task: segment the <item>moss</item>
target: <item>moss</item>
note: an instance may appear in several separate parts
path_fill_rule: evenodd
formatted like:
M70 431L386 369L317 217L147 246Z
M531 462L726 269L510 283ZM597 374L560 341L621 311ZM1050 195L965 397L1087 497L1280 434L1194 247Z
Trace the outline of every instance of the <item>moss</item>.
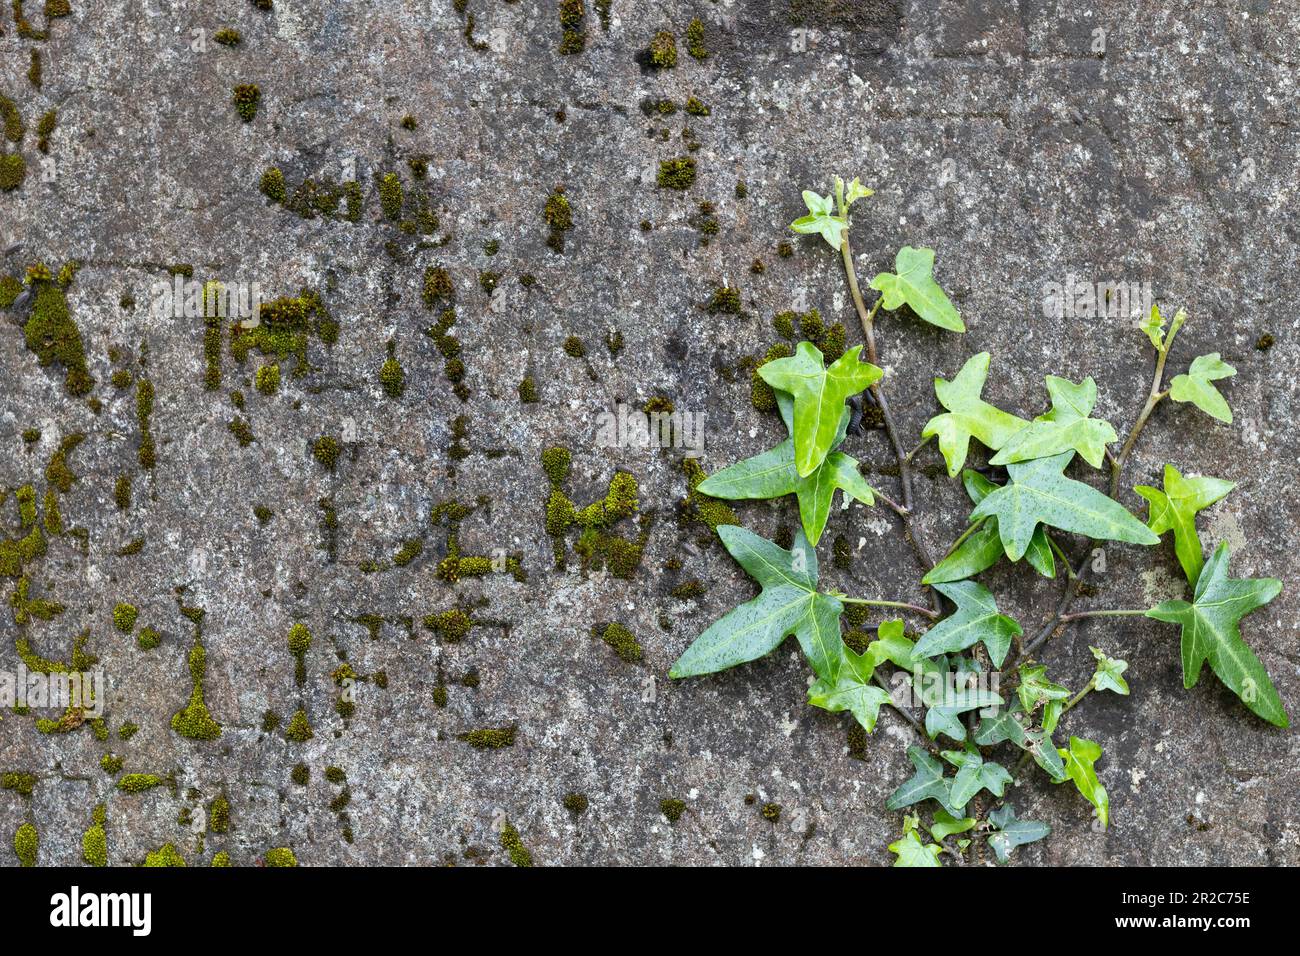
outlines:
M151 429L151 419L155 397L153 384L148 378L140 378L136 384L136 393L137 415L141 438L137 456L140 466L146 470L153 469L156 463L156 453L154 440Z
M659 808L663 816L671 823L675 823L680 819L686 808L685 802L676 798L665 798L660 801Z
M171 722L172 729L179 734L190 739L211 740L220 737L223 729L211 716L205 702L203 684L206 668L206 652L202 644L196 642L189 652L188 665L192 681L191 695L186 707L173 715ZM196 631L201 630L202 610L195 608L182 610L197 612Z
M24 771L9 771L0 775L0 788L15 792L25 797L31 797L37 782L36 776L32 773Z
M839 570L851 570L853 554L852 548L845 536L841 534L836 536L833 543L833 563Z
M685 43L688 54L697 60L702 61L708 58L709 52L705 44L705 32L702 20L696 16L690 23L685 32Z
M91 866L102 867L107 865L107 846L105 829L102 823L95 823L83 833L82 842L82 854L84 862Z
M765 412L775 412L777 408L774 392L771 387L759 374L758 369L768 362L793 355L793 349L785 343L777 343L768 350L763 359L756 363L751 373L751 402L756 409Z
M463 609L454 608L449 610L435 614L427 615L423 620L424 626L437 634L440 640L446 643L459 643L469 634L473 621Z
M789 258L793 256L794 250L792 243L787 240L783 240L778 243L777 250L778 255L782 258Z
M484 270L479 273L479 284L483 291L489 295L493 293L497 287L501 278L501 273L488 270Z
M320 435L313 443L313 456L322 466L331 471L335 470L340 452L340 446L336 439L328 435Z
M237 29L229 28L221 28L214 35L214 39L218 44L229 47L234 47L239 46L242 42L242 35Z
M399 567L404 567L412 563L423 551L423 540L419 538L410 538L403 545L392 557L393 564Z
M255 377L255 388L264 395L274 395L279 391L281 378L279 364L271 363L258 367Z
M579 816L586 812L589 806L589 801L586 795L580 793L572 792L564 796L561 804L568 810L576 816Z
M681 190L685 190L694 184L696 176L696 160L691 157L680 157L661 161L659 164L656 183L658 188L667 188Z
M677 65L678 55L675 35L668 31L660 31L654 35L647 50L649 62L655 67L661 69L673 68Z
M621 659L630 663L639 663L643 658L643 650L635 636L628 628L616 622L611 622L602 627L598 625L592 627L592 634L599 637L608 645L613 648Z
M379 378L382 389L388 397L396 399L403 396L406 386L406 378L403 366L394 356L390 355L381 367Z
M516 827L507 820L503 824L499 839L500 846L507 851L509 858L514 865L520 867L533 867L533 861L532 854L524 845Z
M139 730L139 726L133 722L128 721L122 724L118 732L120 740L129 741Z
M329 804L329 809L335 813L342 813L351 802L351 794L349 789L345 789L332 799Z
M1257 340L1255 344L1255 348L1260 351L1266 351L1275 345L1275 339L1273 335L1269 333L1263 333Z
M167 782L164 778L156 774L140 773L132 773L121 776L116 785L117 789L130 794L138 794L162 785Z
M256 116L260 102L261 96L260 88L254 84L242 84L234 87L232 100L238 115L245 123L251 122Z
M582 358L586 356L587 352L585 344L581 338L575 335L571 335L564 340L563 347L564 352L573 358Z
M527 404L533 404L539 402L539 395L537 386L535 380L532 376L525 376L520 382L518 386L518 395L521 402Z
M564 233L573 228L572 207L562 188L558 186L548 199L545 205L543 214L550 231L547 245L558 251L562 251L564 247Z
M241 447L246 447L254 441L255 437L247 420L237 416L226 425L228 429L236 439Z
M424 305L428 309L433 309L437 302L444 299L450 299L454 293L454 287L450 276L447 270L440 266L426 268L424 277L423 296Z
M782 808L779 804L770 802L764 804L760 811L761 816L770 822L775 823L779 822Z
M70 16L72 11L70 0L45 0L44 11L46 17L52 19L60 18Z
M385 218L394 221L399 220L404 204L404 189L400 178L396 173L390 172L380 177L378 186L380 197L381 208Z
M347 778L345 772L340 768L334 766L326 767L324 774L327 780L332 783L339 784L345 783Z
M44 519L44 526L47 534L56 537L62 535L64 531L64 524L58 501L57 492L52 488L48 488L45 493L43 505Z
M230 857L228 852L223 850L216 853L213 857L211 863L211 867L218 868L228 868L232 866Z
M512 726L496 728L479 728L458 735L458 739L463 741L478 749L499 749L511 746L515 743L517 727Z
M25 126L15 102L4 94L0 94L0 118L3 122L4 129L3 133L5 139L14 144L20 144L25 136Z
M713 315L722 314L739 315L743 312L741 294L738 288L721 285L717 285L710 299L706 305L706 310Z
M84 434L74 433L64 437L47 465L45 472L45 479L62 494L67 494L71 489L78 476L72 472L67 463L68 458L80 445L84 440ZM23 491L28 489L20 489L19 495L21 500ZM25 525L30 523L25 520Z
M683 509L687 516L705 525L713 532L721 525L740 524L734 510L721 500L700 493L696 488L707 476L696 458L683 458L681 467L687 478L688 492L682 504Z
M11 154L0 154L0 191L12 191L18 189L23 183L26 177L27 167L25 159L18 153Z
M295 785L301 786L305 786L309 783L310 777L310 770L304 763L298 763L291 769L291 779Z
M64 288L52 281L48 269L39 264L29 271L29 282L34 295L31 315L23 327L26 347L35 354L40 365L61 364L65 371L65 388L72 396L81 397L87 395L95 383L88 370L82 337L76 323L72 320Z
M681 583L671 589L670 595L679 600L693 600L703 596L708 590L707 586L697 579L692 579Z
M120 603L115 606L113 613L114 626L120 631L128 634L132 632L138 617L138 610L135 606L128 603Z
M155 851L149 852L146 856L143 866L152 868L161 867L186 867L186 862L173 843L168 842Z
M31 822L25 822L15 832L13 844L15 853L22 867L35 867L39 846L39 834L37 829Z
M734 190L734 194L737 199L743 199L747 198L749 190L747 183L743 181L738 181L735 186Z
M441 709L446 707L448 700L448 693L445 685L440 684L434 687L431 697L435 706Z
M273 202L279 204L284 204L288 197L286 182L280 169L272 167L264 171L259 186L260 191Z
M292 742L304 742L313 738L314 734L305 710L300 707L293 715L285 732L285 739Z
M684 108L687 113L694 116L705 117L711 115L711 109L698 98L691 96L687 101Z

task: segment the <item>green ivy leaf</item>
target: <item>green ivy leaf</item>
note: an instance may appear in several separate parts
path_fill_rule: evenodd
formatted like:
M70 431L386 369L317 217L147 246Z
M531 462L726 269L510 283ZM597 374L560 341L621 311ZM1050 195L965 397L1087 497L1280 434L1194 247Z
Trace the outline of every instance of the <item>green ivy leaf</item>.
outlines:
M942 809L935 811L933 822L929 829L932 836L936 841L941 841L947 837L956 834L966 832L973 828L977 822L976 818L966 817L960 819Z
M963 657L956 657L956 671L949 672L945 657L931 663L931 668L922 672L918 695L927 708L925 716L925 730L932 740L942 733L958 741L965 741L967 730L960 719L961 714L974 709L994 707L1004 703L999 695L977 683L973 686L967 686L968 675L982 673L982 668L977 661Z
M1068 749L1058 747L1058 752L1065 764L1066 779L1072 780L1081 794L1095 807L1097 817L1103 830L1108 826L1108 814L1109 804L1107 791L1098 779L1095 769L1095 762L1102 757L1102 747L1089 739L1071 736ZM1055 782L1064 783L1065 779Z
M1021 635L1022 629L1016 621L999 613L992 593L984 586L972 581L934 584L937 590L956 604L956 611L929 629L917 644L914 652L917 657L932 657L940 653L952 653L962 651L978 642L983 642L995 667L1000 667L1009 649L1013 637Z
M795 356L769 361L759 369L760 376L772 387L789 393L794 401L794 445L796 469L800 477L810 476L823 461L833 446L846 399L861 392L879 379L883 373L878 367L858 360L861 345L846 352L827 369L821 353L810 341L799 342Z
M1004 553L995 518L985 518L978 521L978 527L945 558L923 577L922 583L929 584L945 583L970 578L995 564ZM1028 563L1047 578L1055 578L1055 559L1044 529L1041 525L1035 529L1026 553ZM962 471L963 484L973 503L977 504L999 487L983 475L970 469Z
M943 765L923 749L913 745L908 748L907 755L916 770L913 776L899 787L886 799L887 809L898 810L927 799L933 799L954 816L960 816L960 808L952 807L950 803L951 782L944 778Z
M999 863L1006 863L1015 848L1040 840L1050 834L1051 830L1050 826L1041 822L1017 819L1015 812L1010 804L1005 804L989 814L988 821L997 831L988 835L988 844L992 848Z
M1157 305L1153 303L1147 318L1139 324L1139 329L1145 333L1152 344L1159 351L1163 351L1164 321Z
M963 809L970 800L983 789L987 789L997 797L1002 797L1012 778L1009 772L996 762L985 762L980 754L973 749L966 751L943 751L942 756L951 764L957 767L958 771L950 786L949 804L958 809Z
M791 552L737 525L722 525L716 530L726 549L763 588L759 596L735 608L700 635L671 668L669 677L677 678L697 676L721 670L762 657L779 646L787 634L794 633L818 676L835 681L841 664L843 647L839 621L843 606L838 599L817 592L818 569L816 553L800 531Z
M1008 740L1032 756L1037 764L1045 770L1054 781L1064 779L1065 773L1063 764L1051 737L1050 731L1030 726L1032 718L1024 712L1019 701L1014 701L1010 707L1001 709L994 716L983 716L975 734L975 742L981 746L989 746Z
M1135 486L1134 491L1149 503L1148 527L1159 536L1173 530L1175 542L1175 551L1189 583L1194 586L1198 579L1204 563L1203 548L1196 529L1195 515L1220 500L1235 487L1234 483L1207 476L1184 478L1174 466L1166 463L1163 476L1164 491L1145 485Z
M1070 690L1047 679L1046 674L1047 669L1046 665L1021 664L1019 668L1019 685L1017 689L1019 700L1025 712L1032 715L1039 705L1055 701L1064 701L1070 697Z
M859 199L868 198L874 194L874 190L862 185L859 177L855 177L848 186L845 192L845 200L847 205L850 206Z
M1247 614L1271 601L1280 593L1282 585L1278 579L1234 579L1229 576L1229 546L1223 541L1205 565L1197 581L1192 604L1181 600L1167 601L1147 611L1145 616L1181 626L1181 657L1184 687L1189 689L1198 683L1203 664L1208 661L1212 670L1257 715L1281 728L1289 727L1289 720L1281 700L1264 667L1239 634L1239 621Z
M1222 361L1219 352L1198 356L1191 364L1187 373L1176 376L1170 382L1169 396L1175 401L1192 403L1214 418L1226 423L1231 423L1233 419L1229 405L1211 382L1236 375L1236 369Z
M922 438L937 437L940 449L947 464L949 477L956 477L966 459L970 439L974 437L991 450L999 450L1016 433L1029 424L1025 420L996 408L980 398L989 371L990 354L983 351L970 358L951 381L935 378L935 392L940 403L948 412L931 418L922 431Z
M1109 657L1098 648L1090 646L1090 650L1097 662L1096 669L1092 679L1092 683L1095 689L1101 691L1109 690L1121 695L1129 695L1128 684L1122 676L1129 664L1121 659L1114 659Z
M1095 405L1097 394L1096 382L1089 376L1077 385L1066 379L1048 375L1045 381L1052 403L1052 409L1015 434L989 462L998 465L1054 456L1066 451L1076 451L1096 469L1102 465L1106 445L1118 438L1112 426L1106 421L1089 417Z
M884 308L892 311L906 303L926 322L950 331L962 332L966 330L957 310L933 277L935 253L933 249L904 246L896 254L896 273L880 273L871 281L871 287L882 293Z
M868 654L857 655L851 648L843 647L843 663L835 680L819 679L808 690L808 703L830 712L840 712L848 710L868 733L873 733L881 705L891 702L890 693L873 682L874 667Z
M1034 529L1041 523L1096 539L1107 539L1148 545L1158 543L1160 539L1118 502L1084 483L1066 477L1061 473L1073 454L1067 452L1056 456L1007 466L1011 482L991 493L972 510L971 518L997 517L999 532L1006 554L1014 561L1023 557L1031 541Z
M812 191L806 190L801 194L810 214L800 218L791 223L790 228L799 234L819 234L834 250L839 251L848 225L846 218L835 215L834 200L831 196L823 197Z
M923 844L916 831L919 819L909 815L905 820L903 837L888 846L888 849L899 857L893 865L897 867L941 867L938 858L943 849L936 844Z
M791 438L772 449L719 471L699 484L697 491L715 498L736 499L770 499L793 493L798 498L801 521L806 535L814 546L818 543L828 521L836 489L840 489L865 505L874 505L874 491L860 474L857 460L846 454L833 450L810 476L799 478L794 461L794 442ZM782 416L793 436L793 399L784 392L775 392ZM832 447L837 447L844 438L850 418L850 410L845 405Z

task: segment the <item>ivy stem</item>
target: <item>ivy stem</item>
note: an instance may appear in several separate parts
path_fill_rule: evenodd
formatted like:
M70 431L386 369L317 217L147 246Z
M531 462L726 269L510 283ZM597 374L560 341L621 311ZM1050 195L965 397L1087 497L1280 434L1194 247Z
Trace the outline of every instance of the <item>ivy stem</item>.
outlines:
M966 539L983 525L985 519L981 519L968 526L956 540L951 545L944 555L944 559L952 555Z
M900 484L902 493L902 509L898 512L903 521L905 535L926 571L934 567L934 562L926 546L916 533L913 518L914 504L910 468L910 457L903 449L895 422L883 390L878 381L868 389L878 405L888 438L898 463ZM848 208L843 196L843 189L839 186L836 197L839 215L847 223L842 231L840 249L851 297L861 322L869 363L879 366L873 326L874 318L882 303L882 297L877 297L870 310L866 307L856 273L848 231ZM942 608L937 593L931 589L931 599L936 613Z
M1058 718L1066 713L1079 703L1085 696L1095 689L1095 675L1087 684L1064 705Z
M895 501L878 490L873 488L872 490L875 496L881 499L887 506L901 517L907 517L908 513L907 509Z
M856 598L845 596L837 598L843 602L871 606L892 608L909 611L926 617L931 620L936 620L940 614L928 608L905 602L872 599Z
M917 453L920 451L933 440L934 435L931 435L924 438L905 456L905 460L910 463Z
M1112 610L1091 610L1069 613L1059 616L1062 623L1085 618L1100 617L1144 616L1147 612L1143 609L1114 609Z

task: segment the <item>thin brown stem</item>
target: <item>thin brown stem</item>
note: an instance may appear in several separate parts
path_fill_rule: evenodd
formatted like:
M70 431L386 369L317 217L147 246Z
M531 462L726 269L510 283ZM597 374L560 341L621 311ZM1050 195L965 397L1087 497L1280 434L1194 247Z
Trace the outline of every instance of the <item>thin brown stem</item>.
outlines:
M838 598L841 602L909 611L933 620L939 616L936 612L928 608L905 602L847 597L842 596Z

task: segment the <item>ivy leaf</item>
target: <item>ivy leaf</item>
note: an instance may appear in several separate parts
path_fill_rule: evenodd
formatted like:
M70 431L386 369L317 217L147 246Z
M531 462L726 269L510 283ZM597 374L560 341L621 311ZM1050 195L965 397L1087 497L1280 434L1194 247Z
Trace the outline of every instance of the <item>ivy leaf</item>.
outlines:
M762 587L760 595L729 612L700 635L675 663L668 676L678 678L708 674L754 660L776 649L788 634L794 633L818 676L835 681L842 660L839 618L843 607L838 599L817 592L818 569L816 553L800 531L791 552L737 525L720 525L717 532L727 550Z
M900 619L882 621L877 628L877 639L870 642L865 653L873 669L888 661L903 670L912 673L927 666L936 666L931 662L917 660L914 655L914 642L905 637L904 622Z
M865 730L873 733L881 705L891 702L890 693L873 682L874 667L868 654L857 655L851 648L843 647L843 663L835 680L820 679L808 689L808 703L833 713L849 710Z
M772 387L789 393L794 400L793 433L796 467L800 477L810 476L826 457L834 443L846 399L861 392L879 379L883 373L878 367L858 360L861 345L848 350L827 369L822 354L810 341L799 342L795 356L775 360L762 365L759 375Z
M942 733L958 741L965 741L967 734L966 729L959 717L963 713L975 709L995 707L1004 703L1000 696L977 681L973 686L968 683L970 675L983 673L979 663L968 658L958 657L956 671L949 671L945 663L935 667L931 661L931 669L923 671L918 695L927 708L925 716L925 730L932 740Z
M871 287L882 293L884 308L892 311L906 303L926 322L950 331L962 332L966 330L957 310L933 277L935 253L933 249L904 246L896 254L896 273L880 273L871 281Z
M1040 704L1049 702L1066 700L1070 695L1070 690L1047 679L1046 675L1047 665L1039 665L1022 664L1019 669L1020 682L1017 691L1020 702L1025 712L1031 715Z
M1102 465L1106 445L1119 439L1113 428L1107 421L1088 417L1096 404L1097 392L1095 381L1089 376L1077 385L1064 378L1048 375L1045 380L1053 407L1011 438L989 462L998 465L1049 457L1067 451L1076 451L1096 469Z
M1198 578L1192 604L1181 600L1167 601L1147 611L1145 616L1181 626L1181 653L1184 687L1189 689L1198 683L1203 664L1208 661L1212 670L1256 714L1279 727L1288 728L1289 720L1280 698L1264 667L1239 634L1240 618L1273 600L1280 592L1282 585L1276 578L1234 579L1229 576L1229 546L1224 541L1217 548Z
M922 583L929 584L945 583L970 578L995 564L1004 553L995 518L980 519L977 527L946 557L922 578ZM1026 553L1026 560L1045 577L1055 578L1055 559L1044 528L1040 526L1035 529ZM962 471L963 484L973 503L977 504L999 487L983 475L970 469Z
M1192 403L1214 418L1226 423L1232 423L1233 417L1227 402L1211 382L1236 375L1236 369L1222 361L1219 352L1198 356L1191 364L1187 373L1176 376L1170 382L1169 396L1175 401Z
M814 546L818 543L828 521L836 489L840 489L865 505L874 505L874 491L860 474L857 460L841 452L831 451L814 472L806 478L799 477L794 462L794 442L791 438L770 450L726 468L705 479L697 488L700 493L729 500L779 497L793 493L798 498L801 521L806 535ZM784 392L775 392L778 406L789 430L793 433L793 399ZM831 448L836 448L845 436L851 415L850 409L845 405Z
M971 817L957 818L943 809L935 811L933 823L929 829L932 836L936 841L941 841L948 836L969 831L976 825L977 820Z
M980 754L972 749L971 751L942 751L943 758L959 769L951 784L949 803L957 809L962 809L980 790L987 789L998 797L1003 796L1006 786L1012 779L1010 773L997 763L984 761Z
M812 191L806 190L801 194L810 214L800 218L791 223L790 228L799 234L819 234L834 250L839 251L848 224L846 219L834 214L834 199L830 196L823 197Z
M1102 747L1089 739L1071 736L1068 749L1058 747L1058 753L1064 762L1066 779L1074 781L1078 791L1096 808L1096 815L1103 830L1107 827L1109 803L1107 791L1098 779L1095 769L1095 762L1102 757ZM1056 783L1062 783L1066 780L1060 780Z
M1024 556L1036 527L1041 523L1096 539L1107 539L1148 545L1158 543L1160 539L1118 502L1086 484L1066 477L1061 473L1073 454L1067 453L1008 466L1010 481L990 494L972 510L971 518L997 517L999 533L1006 553L1014 562Z
M1159 351L1163 351L1164 321L1157 305L1153 303L1150 311L1146 319L1139 323L1139 329L1145 333L1152 344Z
M908 747L907 756L916 769L915 774L893 792L886 801L887 809L898 810L927 799L934 799L954 816L958 816L961 809L950 806L950 794L951 782L945 778L942 764L920 747L914 745Z
M1013 435L1029 424L1025 420L996 408L980 398L989 371L990 353L982 352L971 357L951 381L935 378L935 395L947 412L931 418L922 431L922 438L937 437L940 449L947 464L949 477L956 477L966 459L970 439L974 437L991 450L1000 450Z
M984 586L972 581L934 584L935 589L955 603L958 609L928 630L917 643L914 654L919 657L932 657L940 653L952 653L964 650L979 642L983 642L994 665L1000 667L1009 649L1012 638L1023 633L1020 625L1011 618L999 613L992 593Z
M1171 464L1166 464L1163 477L1164 491L1145 485L1135 486L1134 491L1149 503L1148 527L1159 536L1173 530L1175 542L1175 551L1189 583L1195 586L1204 563L1203 548L1195 527L1195 515L1220 500L1235 487L1235 483L1206 476L1185 478Z
M992 848L999 863L1006 863L1015 848L1040 840L1050 834L1051 830L1050 826L1042 822L1017 819L1015 812L1010 804L1006 804L989 814L988 821L998 831L988 836L988 844Z
M899 840L889 845L888 849L899 857L892 866L899 867L941 867L938 858L943 849L936 844L923 844L916 831L919 819L913 816L906 816L904 826L904 834Z
M862 185L859 177L855 177L848 185L845 194L845 198L846 204L850 206L859 199L868 198L874 194L874 190Z
M1121 659L1114 659L1109 657L1098 648L1090 646L1090 650L1097 662L1096 669L1092 679L1094 688L1100 691L1109 690L1121 695L1129 695L1128 685L1122 675L1127 669L1128 663Z

